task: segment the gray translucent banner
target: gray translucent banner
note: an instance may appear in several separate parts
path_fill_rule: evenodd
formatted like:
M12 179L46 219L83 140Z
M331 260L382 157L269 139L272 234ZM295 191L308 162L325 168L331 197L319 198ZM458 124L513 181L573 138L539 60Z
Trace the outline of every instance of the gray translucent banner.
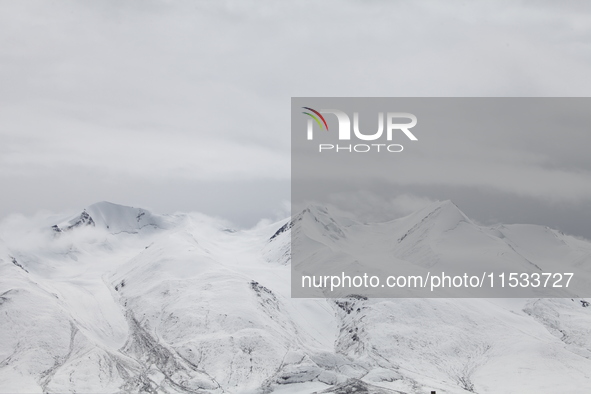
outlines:
M292 297L430 297L591 297L591 243L583 238L564 234L552 227L552 223L541 225L506 223L483 224L466 215L454 201L415 198L403 213L393 211L384 201L397 201L406 195L404 190L434 188L463 190L468 186L482 194L495 193L497 189L533 200L569 196L572 187L573 198L586 199L587 188L572 178L568 168L576 160L568 155L568 145L587 137L591 128L591 100L586 98L292 98L291 126L292 130L291 180L292 204L291 239ZM480 203L494 213L498 206ZM557 152L556 163L551 160L553 146Z

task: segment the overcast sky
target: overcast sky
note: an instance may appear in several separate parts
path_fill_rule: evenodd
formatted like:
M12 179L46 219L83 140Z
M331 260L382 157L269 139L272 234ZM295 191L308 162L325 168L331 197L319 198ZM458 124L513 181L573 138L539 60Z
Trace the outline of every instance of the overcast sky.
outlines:
M57 1L1 0L0 7L0 181L2 193L0 215L79 209L101 200L152 209L157 212L196 211L228 218L240 226L251 226L261 218L286 216L285 203L290 197L290 96L589 96L591 92L591 13L587 2L513 1L283 1L272 0L200 1ZM556 220L547 217L548 225L589 237L583 212L591 212L591 161L585 144L573 143L573 155L564 146L559 156L521 140L514 159L544 169L549 164L564 171L554 177L575 177L582 191L576 199L558 194L551 199L511 190L492 180L485 194L482 188L460 191L439 182L404 185L392 199L410 206L445 197L462 200L458 205L469 215L483 221L506 220L537 222L538 213L553 207ZM509 209L518 212L512 216L494 205L500 196L514 202Z

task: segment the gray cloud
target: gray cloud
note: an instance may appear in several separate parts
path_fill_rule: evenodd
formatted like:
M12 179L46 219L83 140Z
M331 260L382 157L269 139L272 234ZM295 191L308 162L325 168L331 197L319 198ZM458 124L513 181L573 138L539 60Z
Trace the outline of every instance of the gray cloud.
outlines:
M293 101L292 128L302 133L292 133L292 200L297 207L308 202L333 203L345 210L356 213L362 220L391 219L402 215L397 199L410 195L415 201L452 199L472 217L484 223L519 221L546 225L561 229L566 232L591 238L591 231L587 224L591 218L588 208L591 204L591 158L583 153L591 143L591 135L587 131L591 122L589 98L425 98L387 99L373 98L351 99L298 98ZM376 111L410 111L420 120L413 130L419 141L410 141L400 132L390 143L403 143L405 150L400 153L349 153L346 149L352 144L372 142L356 140L337 140L334 130L338 127L335 116L327 116L329 132L315 132L313 141L306 140L305 134L307 118L300 114L300 107L308 105L315 108L337 108L349 114L358 111L362 130L375 130ZM318 144L337 144L342 148L339 154L332 150L318 153ZM388 142L383 138L375 142Z
M332 1L315 2L255 1L73 1L9 0L0 3L0 177L5 195L0 214L89 205L96 200L109 199L132 205L152 206L161 211L195 210L229 217L245 226L275 211L289 195L290 96L587 96L591 90L590 67L591 17L587 4L542 2ZM588 198L588 161L582 140L550 145L517 138L511 150L504 153L507 167L527 177L554 177L556 182L580 183L579 200ZM482 174L496 159L477 149L467 160L480 163ZM548 191L513 185L523 195L541 195ZM457 183L461 187L470 176L459 171ZM448 159L449 166L463 167L461 160ZM473 143L494 144L494 139ZM565 199L556 187L557 200ZM435 181L426 178L425 187Z

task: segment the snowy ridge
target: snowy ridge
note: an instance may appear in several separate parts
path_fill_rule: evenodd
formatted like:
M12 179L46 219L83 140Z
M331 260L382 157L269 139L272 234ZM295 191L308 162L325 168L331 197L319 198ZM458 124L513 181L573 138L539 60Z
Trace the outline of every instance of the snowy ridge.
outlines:
M56 232L68 231L78 227L91 226L95 226L106 229L113 234L125 232L128 233L136 233L147 227L152 228L160 228L164 226L165 221L161 218L153 215L148 211L138 208L128 207L115 204L108 202L99 202L90 206L79 215L61 224L52 226L52 229Z
M583 273L591 271L591 243L540 226L510 225L487 228L476 225L451 202L436 203L404 218L385 223L362 224L328 207L312 206L287 220L238 231L227 231L228 225L198 214L155 215L145 210L103 202L87 207L80 215L58 222L59 235L47 229L46 219L17 226L0 224L0 393L84 392L211 393L430 393L566 393L585 392L591 385L591 308L585 299L375 299L352 295L341 299L290 299L290 263L291 231L298 231L312 258L323 259L332 248L345 248L345 258L355 258L345 247L355 238L408 264L425 266L474 263L476 254L479 261L551 269L558 263Z
M578 280L591 282L590 243L542 226L528 225L503 225L490 228L477 225L471 220L450 200L432 204L408 216L388 222L371 224L357 222L333 214L330 219L299 221L292 231L298 232L291 245L297 248L298 260L295 264L305 264L312 267L326 267L327 272L338 272L343 267L354 273L358 262L363 261L363 268L380 274L384 268L382 261L390 261L396 264L397 272L425 273L434 270L449 272L489 271L493 269L505 272L573 272ZM562 294L577 297L578 291L568 292L564 290ZM331 223L334 227L329 227L324 223ZM304 266L301 272L307 272Z

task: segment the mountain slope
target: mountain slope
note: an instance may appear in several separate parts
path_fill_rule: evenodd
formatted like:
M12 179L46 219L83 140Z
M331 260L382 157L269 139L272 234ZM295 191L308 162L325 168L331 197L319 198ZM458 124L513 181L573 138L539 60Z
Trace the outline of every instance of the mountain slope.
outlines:
M322 260L335 254L355 261L357 250L350 245L356 241L407 264L424 268L494 262L520 267L554 267L557 260L584 273L590 269L590 243L538 226L515 225L486 228L476 225L451 202L433 204L405 218L378 224L362 224L330 208L313 206L287 220L238 231L228 231L228 225L199 214L155 215L143 209L100 203L90 206L78 215L62 220L51 230L48 218L24 223L22 227L2 223L0 230L0 392L42 392L287 393L336 392L405 393L501 393L582 392L591 385L591 308L584 299L378 299L361 297L302 299L290 298L290 256L292 231L300 231L298 237L312 258Z

